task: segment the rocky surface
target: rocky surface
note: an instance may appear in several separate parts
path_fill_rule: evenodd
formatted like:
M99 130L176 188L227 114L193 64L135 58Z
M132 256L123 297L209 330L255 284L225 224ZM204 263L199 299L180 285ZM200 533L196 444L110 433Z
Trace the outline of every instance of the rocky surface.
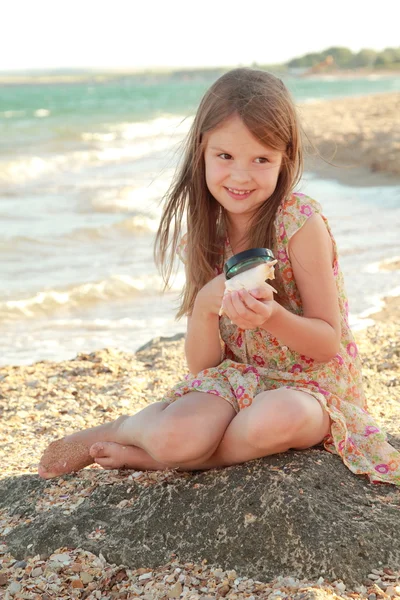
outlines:
M61 503L40 508L36 503L54 485L31 476L3 481L0 485L0 506L20 517L19 524L3 538L11 553L19 560L36 555L49 556L61 546L79 548L103 555L108 562L127 565L134 568L145 566L155 568L167 562L173 551L182 562L207 560L212 566L227 565L242 575L265 582L285 572L300 579L317 579L321 576L331 580L342 579L346 585L361 585L369 573L380 564L400 567L400 544L393 543L400 538L400 494L390 486L371 486L364 478L355 476L336 458L319 448L304 452L289 452L227 469L181 475L173 474L153 486L144 487L128 474L109 485L99 485L93 489L96 477L82 484L78 476L69 476L81 488L83 500L65 514L65 506ZM94 531L100 531L101 535L93 537ZM90 486L90 494L83 493ZM400 447L400 437L395 443Z
M400 597L400 490L392 486L370 484L365 477L353 475L338 458L320 448L278 455L234 467L201 473L105 471L93 466L76 474L49 481L40 480L35 473L41 452L50 440L81 427L88 427L114 418L124 412L134 412L160 397L165 389L185 373L182 337L154 340L134 355L109 348L60 363L41 362L28 366L0 368L0 397L2 416L0 423L1 454L6 457L0 484L0 533L4 543L0 547L0 589L10 598L45 600L60 598L222 598L359 598ZM357 334L370 412L389 434L391 443L400 448L400 343L398 335L400 320L398 298L391 298L376 319L376 325Z

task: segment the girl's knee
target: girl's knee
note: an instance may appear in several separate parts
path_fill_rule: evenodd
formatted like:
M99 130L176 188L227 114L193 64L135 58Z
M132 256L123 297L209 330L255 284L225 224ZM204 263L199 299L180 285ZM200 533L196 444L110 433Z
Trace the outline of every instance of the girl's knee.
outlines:
M147 437L148 450L155 459L165 464L178 465L183 462L194 461L214 452L221 440L227 427L235 414L234 410L225 400L206 394L194 393L181 398L172 404L168 409L163 411L153 426Z
M284 388L268 392L249 408L249 416L247 426L248 443L256 447L264 447L267 441L266 436L279 440L283 445L287 444L289 449L291 442L307 425L310 419L310 412L309 407L296 396L296 392Z
M187 422L184 426L177 418L174 417L160 421L154 428L148 438L149 450L154 459L167 465L172 466L178 466L182 463L194 461L213 451L215 443L203 428L199 428L195 420Z

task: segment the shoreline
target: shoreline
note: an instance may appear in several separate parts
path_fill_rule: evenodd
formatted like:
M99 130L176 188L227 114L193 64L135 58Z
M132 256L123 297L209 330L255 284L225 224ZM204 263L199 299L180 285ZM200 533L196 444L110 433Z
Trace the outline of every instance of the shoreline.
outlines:
M302 103L298 107L308 145L303 181L307 183L307 175L315 176L322 179L336 181L350 186L363 187L400 186L400 122L397 117L400 112L400 92L388 92L384 93L364 95L361 103L359 97L339 98L312 103ZM379 320L378 311L365 319Z
M326 100L320 102L298 104L298 111L304 131L306 153L305 160L305 169L317 173L319 177L336 179L350 185L379 185L400 185L400 122L398 118L400 111L400 92L388 92L363 96Z
M123 78L162 78L181 75L194 77L214 73L221 74L236 67L232 65L228 67L224 66L183 68L175 67L160 67L133 69L118 68L108 69L89 68L80 70L67 69L63 72L40 69L36 72L20 72L12 71L8 73L3 71L0 74L0 85L46 85L50 84L101 83ZM268 69L262 65L257 65L260 69L268 71L282 77L289 77L299 79L319 79L324 80L333 78L343 80L372 77L377 79L397 77L400 75L400 70L383 68L377 69L370 68L346 69L332 69L318 73L306 72L297 75L282 65L270 65Z

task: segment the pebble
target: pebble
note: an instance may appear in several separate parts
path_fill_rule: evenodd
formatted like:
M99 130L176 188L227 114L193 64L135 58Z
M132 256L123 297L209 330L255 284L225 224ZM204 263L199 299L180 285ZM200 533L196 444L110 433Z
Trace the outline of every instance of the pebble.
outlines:
M94 577L90 573L84 572L83 571L80 575L80 578L83 583L83 584L87 584L93 581Z
M169 598L179 598L183 590L181 582L177 581L174 586L168 590L167 594Z
M153 573L151 572L147 572L149 573L145 573L139 576L139 581L149 579L153 576Z
M27 567L27 562L23 560L22 561L18 561L14 563L13 568L18 568L25 569L26 565Z
M14 595L20 592L22 587L20 583L15 581L12 581L8 588L8 591L11 596L16 596Z

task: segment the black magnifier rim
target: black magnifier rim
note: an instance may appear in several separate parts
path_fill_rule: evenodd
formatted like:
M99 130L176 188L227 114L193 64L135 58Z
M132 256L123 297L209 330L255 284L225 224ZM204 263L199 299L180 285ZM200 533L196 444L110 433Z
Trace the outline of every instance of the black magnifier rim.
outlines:
M275 257L273 253L270 249L266 248L254 248L236 254L231 257L225 262L224 267L224 272L227 279L231 278L230 270L242 261L254 258L261 258L266 259L266 262L273 261Z

